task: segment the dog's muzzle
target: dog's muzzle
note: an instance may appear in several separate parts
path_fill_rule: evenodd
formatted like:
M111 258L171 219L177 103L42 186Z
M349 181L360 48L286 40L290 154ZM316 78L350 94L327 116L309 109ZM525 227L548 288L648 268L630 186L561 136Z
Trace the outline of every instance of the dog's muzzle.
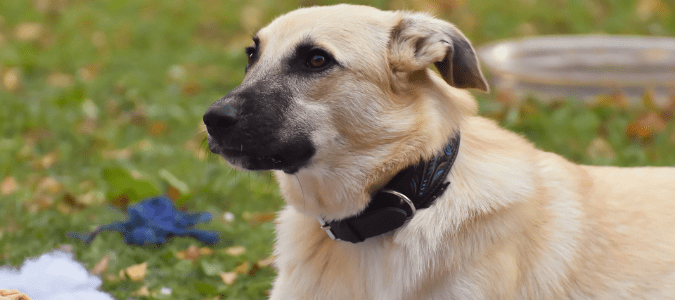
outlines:
M308 135L301 131L288 132L284 130L286 122L293 122L285 119L285 107L278 105L269 105L269 99L281 96L276 93L269 93L263 94L252 92L244 92L226 96L213 103L204 115L203 120L208 133L208 141L211 152L223 156L228 162L234 166L249 170L281 170L287 173L294 173L308 164L316 151ZM260 98L268 101L268 103L261 103Z

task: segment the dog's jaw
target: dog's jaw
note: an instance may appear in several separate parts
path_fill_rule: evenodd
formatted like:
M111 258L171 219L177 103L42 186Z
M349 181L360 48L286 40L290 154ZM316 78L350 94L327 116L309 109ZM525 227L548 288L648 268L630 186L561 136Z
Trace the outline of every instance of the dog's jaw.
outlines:
M230 165L238 169L249 171L260 170L280 170L287 174L294 174L304 167L309 165L315 152L313 145L308 141L301 141L294 144L282 145L261 151L260 149L247 149L241 144L239 149L224 146L222 142L214 138L209 133L208 138L209 150L215 154L222 156Z

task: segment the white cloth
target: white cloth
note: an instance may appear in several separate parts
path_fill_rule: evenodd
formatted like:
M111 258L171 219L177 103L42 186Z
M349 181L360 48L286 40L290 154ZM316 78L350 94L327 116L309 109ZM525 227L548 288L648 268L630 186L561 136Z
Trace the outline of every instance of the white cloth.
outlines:
M101 279L96 276L90 274L82 264L74 260L72 254L61 251L53 251L42 255L38 258L33 260L26 260L20 270L6 267L0 267L0 289L16 289L35 300L114 300L111 296L98 290L102 283Z

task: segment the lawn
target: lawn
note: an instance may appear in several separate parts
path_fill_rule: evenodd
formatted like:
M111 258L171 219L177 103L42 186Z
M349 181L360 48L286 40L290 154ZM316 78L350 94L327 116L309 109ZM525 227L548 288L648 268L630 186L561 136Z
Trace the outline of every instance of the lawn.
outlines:
M118 299L264 299L276 272L268 264L274 237L273 215L283 204L271 172L236 172L207 150L201 117L208 106L238 84L243 79L246 57L243 49L250 44L251 34L278 15L301 6L329 4L329 1L247 1L239 0L161 1L13 0L0 3L0 265L20 266L25 259L58 248L71 250L87 267L104 278L103 289ZM560 154L573 161L586 164L634 166L641 165L675 166L675 122L671 121L675 104L669 108L653 107L647 94L641 107L624 107L619 96L598 97L598 104L583 105L571 98L544 105L533 99L513 99L509 94L495 91L488 95L476 93L482 114L495 119L508 128L521 133L542 149ZM429 11L456 24L477 45L517 37L546 34L599 33L675 36L675 3L662 0L443 0L439 1L377 0L362 3L385 9L409 9ZM125 246L119 233L102 233L90 245L69 239L65 233L93 230L96 226L125 218L124 207L146 197L168 193L182 209L211 212L214 221L198 227L221 232L221 244L209 247L189 238L175 238L162 247ZM148 271L134 278L133 266L145 263Z

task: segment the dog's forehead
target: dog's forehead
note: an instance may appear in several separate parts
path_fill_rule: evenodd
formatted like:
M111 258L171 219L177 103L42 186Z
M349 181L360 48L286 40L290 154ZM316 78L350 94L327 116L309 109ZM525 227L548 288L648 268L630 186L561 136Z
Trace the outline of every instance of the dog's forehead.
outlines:
M267 26L259 31L257 35L266 50L271 50L275 52L286 52L300 43L309 41L330 51L340 52L339 48L348 49L369 44L369 39L388 37L389 32L397 20L395 13L378 10L372 7L343 4L332 6L305 8L293 11L279 17Z

